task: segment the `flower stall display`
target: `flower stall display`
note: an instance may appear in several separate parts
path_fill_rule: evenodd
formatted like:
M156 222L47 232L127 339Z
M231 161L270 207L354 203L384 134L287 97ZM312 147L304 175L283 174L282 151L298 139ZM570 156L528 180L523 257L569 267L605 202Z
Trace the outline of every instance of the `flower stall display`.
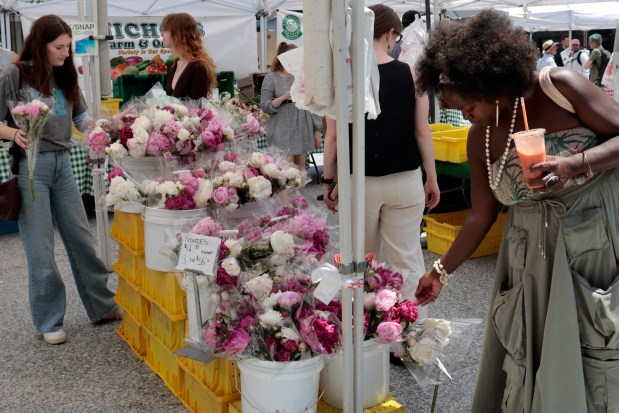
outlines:
M401 273L391 269L386 265L369 258L364 275L364 341L363 345L364 357L364 374L363 407L368 408L380 404L389 396L389 344L401 342L417 320L418 314L417 306L409 300L402 299L400 292L403 284L403 277ZM343 356L340 352L327 360L326 367L321 374L321 388L325 390L323 397L326 402L335 407L342 408L344 403L342 386L345 381L343 375ZM342 312L341 302L337 298L328 303L319 303L318 308L330 310L341 318Z
M319 372L324 362L319 356L333 354L340 346L340 323L336 315L326 310L319 310L313 292L316 286L309 275L327 249L329 238L324 218L307 210L307 200L294 198L289 206L279 208L275 213L241 224L236 231L224 230L225 226L208 217L198 222L190 232L194 234L221 237L217 268L213 277L198 276L201 317L205 317L203 332L193 344L216 356L238 359L243 389L243 410L251 411L256 406L273 408L273 393L292 385L301 386L285 392L298 395L302 388L303 397L277 398L281 411L314 411L317 400ZM192 295L188 291L188 313L192 313ZM269 376L270 387L262 388L265 380L255 378Z
M24 131L29 142L28 148L25 150L27 159L29 175L29 184L31 200L35 199L33 176L38 152L41 131L44 125L53 114L50 108L52 105L52 99L43 97L40 93L31 88L27 88L22 90L12 99L7 102L10 108L13 119L18 128Z

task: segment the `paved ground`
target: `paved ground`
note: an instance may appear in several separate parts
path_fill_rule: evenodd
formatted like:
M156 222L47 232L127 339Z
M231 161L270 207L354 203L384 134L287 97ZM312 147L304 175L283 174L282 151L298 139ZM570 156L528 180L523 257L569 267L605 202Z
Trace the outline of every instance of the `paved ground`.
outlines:
M0 235L0 369L0 412L15 413L50 412L170 412L185 412L185 408L163 383L147 366L137 359L129 348L115 333L118 322L99 325L90 323L77 295L66 255L59 236L56 240L56 256L58 265L67 286L68 301L64 327L69 337L67 344L56 346L46 345L34 331L28 307L26 266L18 233ZM452 282L429 311L430 316L450 318L483 319L488 308L490 287L496 256L470 260L458 270ZM478 362L484 326L480 324L469 331L461 359L452 370L454 381L439 387L436 412L445 413L469 412L476 376L476 366ZM405 369L391 366L391 390L396 399L406 407L408 412L430 412L433 387L419 387ZM310 185L306 192L309 199L315 200L320 186ZM425 251L425 260L428 268L437 255ZM110 285L115 288L117 276L110 274ZM336 226L336 220L333 215L329 221ZM91 219L91 226L95 232L95 220Z

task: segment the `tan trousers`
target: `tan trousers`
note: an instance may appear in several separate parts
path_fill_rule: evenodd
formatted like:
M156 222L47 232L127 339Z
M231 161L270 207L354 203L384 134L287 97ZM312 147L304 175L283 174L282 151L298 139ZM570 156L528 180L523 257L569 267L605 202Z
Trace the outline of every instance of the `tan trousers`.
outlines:
M425 205L425 196L421 171L418 167L416 170L403 172L380 177L366 177L365 216L365 244L366 252L373 252L375 257L379 259L381 251L381 239L384 243L384 248L386 255L386 261L393 267L401 271L405 279L402 297L412 299L419 280L425 272L425 268L420 241L420 226Z

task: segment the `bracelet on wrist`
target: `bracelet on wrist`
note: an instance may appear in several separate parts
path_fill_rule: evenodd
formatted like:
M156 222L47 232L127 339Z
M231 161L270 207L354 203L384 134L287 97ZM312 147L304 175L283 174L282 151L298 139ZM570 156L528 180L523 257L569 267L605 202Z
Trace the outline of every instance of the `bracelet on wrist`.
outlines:
M442 264L439 259L433 263L433 267L437 272L439 275L439 281L445 286L447 286L449 281L453 274L448 273L444 268Z
M329 185L335 182L335 179L333 178L325 178L323 173L320 178L323 185L324 184Z
M585 180L588 181L594 177L594 174L591 167L589 162L586 156L585 151L582 152L583 158L583 165L585 161L587 165L589 170L585 173Z

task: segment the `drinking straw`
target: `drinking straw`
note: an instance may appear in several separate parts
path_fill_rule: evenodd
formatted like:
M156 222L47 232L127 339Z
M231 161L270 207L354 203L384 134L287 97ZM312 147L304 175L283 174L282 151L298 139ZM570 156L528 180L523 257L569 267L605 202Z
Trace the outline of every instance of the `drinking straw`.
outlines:
M525 104L524 97L520 97L521 104L524 122L525 130L527 132L529 131L528 122L526 113L526 109Z

